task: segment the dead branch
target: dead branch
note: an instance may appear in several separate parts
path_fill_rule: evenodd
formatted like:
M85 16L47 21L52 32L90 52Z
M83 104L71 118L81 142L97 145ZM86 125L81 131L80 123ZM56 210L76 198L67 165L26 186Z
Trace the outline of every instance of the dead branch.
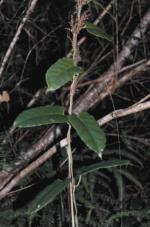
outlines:
M111 9L113 4L113 0L110 1L110 2L103 11L97 18L94 22L95 25L99 24L100 22L103 18L110 10Z
M33 12L36 5L38 1L39 0L32 0L31 3L30 3L26 13L21 22L9 46L4 57L0 66L0 78L1 78L7 63L12 53L19 38L23 28L25 24L29 18L32 12Z
M107 82L107 86L106 84L105 88L103 88L103 92L99 94L99 98L98 96L99 101L102 100L108 96L112 95L117 89L121 87L136 76L136 77L140 75L144 72L149 71L150 61L146 61L148 62L145 62L140 65L139 65L131 70L130 70L125 73L121 74L122 75L119 80L114 82L113 79L111 82L111 80ZM112 76L114 75L113 73Z
M110 113L102 118L98 120L98 124L101 126L102 126L111 121L115 119L121 118L129 115L137 113L150 108L150 101L149 101L142 103L138 103L133 105L129 107L124 109L116 110Z

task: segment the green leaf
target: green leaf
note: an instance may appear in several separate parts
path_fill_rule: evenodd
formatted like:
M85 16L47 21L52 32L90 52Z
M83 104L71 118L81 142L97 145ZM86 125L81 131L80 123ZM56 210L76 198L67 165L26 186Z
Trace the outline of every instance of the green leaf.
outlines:
M57 179L50 185L49 185L38 194L35 198L30 204L28 208L27 213L29 215L33 215L53 201L59 193L60 193L66 188L68 184L68 180L67 179L63 180ZM116 167L130 164L130 162L126 160L114 160L112 161L104 161L100 163L96 163L86 167L83 167L78 170L77 169L77 173L75 177L77 177L80 175L85 175L85 174L93 172L99 169L104 169Z
M47 91L53 91L61 87L68 82L72 80L73 76L82 72L82 69L76 66L74 66L73 61L71 58L63 58L61 59L60 59L49 68L46 73L46 79L47 87L48 85Z
M119 212L115 214L114 214L107 219L106 224L107 222L107 227L111 225L112 226L113 221L116 219L125 217L134 216L137 218L138 217L145 217L150 214L150 210L148 209L144 209L142 210L131 210Z
M79 114L79 116L74 115L68 116L68 119L70 123L76 131L85 144L92 150L96 152L99 156L100 158L102 155L102 153L105 147L106 142L106 138L104 132L99 126L94 117L87 113L87 112L83 112Z
M67 185L67 180L61 181L63 180L57 179L51 184L47 186L44 190L39 193L31 203L28 208L27 213L29 215L33 215L46 206L50 203L55 199L57 195L63 191Z
M121 169L117 171L119 172L119 173L123 175L129 180L139 187L139 188L143 189L143 186L142 185L138 179L135 179L137 178L130 173L124 170Z
M112 168L120 166L127 165L131 164L130 161L126 160L114 160L110 161L101 161L103 162L93 164L85 167L86 166L79 168L81 169L77 170L77 175L80 176L78 175L83 175L96 171L100 169L105 169Z
M108 41L112 42L112 40L110 36L103 30L95 25L89 22L87 22L86 21L85 26L84 28L91 34L97 37L108 40Z
M67 121L67 117L65 116L64 115L64 108L60 106L44 106L42 107L37 107L26 110L19 114L15 121L14 122L13 127L21 127L19 128L25 127L29 127L45 125L49 124L60 123L64 123Z
M112 172L114 172L114 176L116 180L117 187L118 193L118 199L121 203L123 201L125 192L125 188L123 178L119 171L117 171L116 169Z

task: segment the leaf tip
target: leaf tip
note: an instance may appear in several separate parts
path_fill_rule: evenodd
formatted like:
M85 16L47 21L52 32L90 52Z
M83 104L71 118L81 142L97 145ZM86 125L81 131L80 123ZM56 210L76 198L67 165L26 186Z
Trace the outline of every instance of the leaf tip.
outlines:
M102 160L102 153L104 150L105 149L101 148L98 154L99 158Z
M102 161L102 154L100 153L99 152L98 156Z
M15 123L14 121L11 127L13 129L17 128L17 124L15 120Z

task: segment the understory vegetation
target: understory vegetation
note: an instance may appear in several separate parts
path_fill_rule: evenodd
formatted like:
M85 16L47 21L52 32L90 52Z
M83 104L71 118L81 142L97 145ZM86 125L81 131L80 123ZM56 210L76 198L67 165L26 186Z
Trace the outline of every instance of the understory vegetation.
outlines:
M0 61L0 223L0 227L65 227L69 226L76 227L150 227L150 222L150 111L150 10L150 4L148 0L65 0L32 0L28 1L10 0L0 0L0 38L1 42ZM71 214L71 194L68 188L72 188L73 199L73 210L75 214L75 225ZM72 174L70 178L68 166L71 161L73 157ZM47 114L55 119L41 120ZM31 108L42 107L44 112ZM58 74L64 74L65 79L59 78ZM71 146L70 153L68 153L69 144ZM26 111L31 110L30 114Z

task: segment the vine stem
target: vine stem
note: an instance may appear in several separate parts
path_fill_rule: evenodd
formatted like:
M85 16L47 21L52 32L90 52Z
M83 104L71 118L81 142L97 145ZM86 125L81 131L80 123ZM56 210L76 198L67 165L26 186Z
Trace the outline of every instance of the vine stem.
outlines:
M68 145L67 149L68 161L68 174L69 184L68 186L70 199L70 203L71 217L72 227L78 227L77 209L76 203L75 192L74 180L73 169L73 159L72 155L71 140L71 126L69 123L69 126L67 134L67 139ZM78 79L78 76L74 76L73 79L70 90L70 94L69 105L68 114L70 115L72 114L73 106L73 99L75 92L76 87Z
M68 145L67 149L68 161L68 172L69 186L68 184L70 203L71 217L71 221L72 227L78 227L78 221L77 208L75 194L75 187L73 169L73 161L71 143L71 126L69 123L69 126L67 134L67 139ZM76 18L72 17L71 25L72 37L73 35L72 39L73 55L72 53L73 61L74 65L77 66L80 58L80 54L78 44L78 35L81 29L81 14L82 8L85 3L85 1L83 0L76 0L76 6L75 17ZM72 114L73 106L73 100L74 96L78 81L79 75L74 75L72 83L70 89L69 103L68 114L70 115Z

